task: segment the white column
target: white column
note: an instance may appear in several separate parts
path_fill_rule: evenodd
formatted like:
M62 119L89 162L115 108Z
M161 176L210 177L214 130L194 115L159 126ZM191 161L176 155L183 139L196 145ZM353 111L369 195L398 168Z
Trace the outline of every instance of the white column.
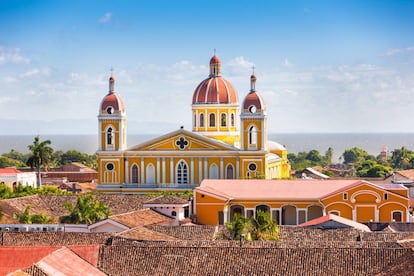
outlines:
M228 206L225 206L223 210L223 218L224 226L228 220Z
M225 179L224 174L224 161L223 157L220 157L220 172L219 179Z
M126 161L124 161L125 171L125 184L128 184L129 182L129 163L128 158L123 159Z
M174 159L172 156L170 159L170 184L171 184L175 183L174 176Z
M144 177L145 166L144 161L144 157L141 157L141 171L140 169L141 175L141 184L146 184L146 181Z
M202 181L203 177L202 178L203 173L202 164L202 158L200 157L198 158L199 162L198 169L199 178L199 182L198 184L200 185Z
M240 179L240 161L239 157L237 157L236 162L236 174L235 178L238 179Z
M99 122L98 127L98 134L99 132L98 139L98 150L101 151L102 149L102 123L101 119L98 119Z
M191 179L191 185L195 186L194 185L194 157L191 157L190 169Z
M165 183L166 181L166 170L165 157L162 157L162 164L161 162L162 166L162 183Z
M206 156L204 159L204 178L209 178L208 171L208 159Z
M379 220L379 211L376 207L375 209L375 222L378 222Z
M160 175L161 177L160 172L160 159L161 158L157 157L157 164L156 162L157 169L156 167L157 173L156 177L157 179L157 184L160 184Z
M355 209L352 210L352 220L355 221L356 221L357 216L356 215L356 206Z

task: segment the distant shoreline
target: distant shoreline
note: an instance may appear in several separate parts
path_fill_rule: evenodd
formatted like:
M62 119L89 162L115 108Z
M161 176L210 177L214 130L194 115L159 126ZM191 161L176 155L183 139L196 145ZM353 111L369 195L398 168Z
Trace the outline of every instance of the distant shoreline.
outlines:
M345 149L356 147L366 150L370 154L377 156L383 147L387 147L388 152L403 146L409 149L414 149L414 133L269 133L269 140L275 141L285 146L290 153L297 153L303 151L308 151L314 149L318 150L322 155L330 146L334 151L334 162L338 162L338 159ZM89 154L95 153L98 146L98 138L97 134L59 134L55 135L39 135L42 140L51 140L53 149L65 151L70 150L75 150ZM0 135L0 154L8 152L12 149L22 153L28 153L27 146L33 142L35 135ZM130 134L128 137L128 148L160 136L161 134Z

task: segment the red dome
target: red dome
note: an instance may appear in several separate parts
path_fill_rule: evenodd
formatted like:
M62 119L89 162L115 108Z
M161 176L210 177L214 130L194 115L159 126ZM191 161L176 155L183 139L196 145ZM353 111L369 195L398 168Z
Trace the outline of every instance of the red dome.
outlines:
M211 103L216 104L216 103L223 104L238 103L238 99L237 94L235 90L232 85L228 81L221 77L210 77L201 82L194 91L192 104L207 104Z
M218 64L222 62L221 61L217 55L215 55L211 58L210 63L210 65L214 64Z
M119 112L124 112L125 110L125 106L123 100L115 93L108 93L103 99L101 103L101 111L105 113L112 114L108 112L108 108L112 107L114 112L118 113Z
M243 110L244 112L248 112L253 105L257 111L260 112L264 110L265 108L265 104L261 96L255 91L251 91L245 98L243 104Z

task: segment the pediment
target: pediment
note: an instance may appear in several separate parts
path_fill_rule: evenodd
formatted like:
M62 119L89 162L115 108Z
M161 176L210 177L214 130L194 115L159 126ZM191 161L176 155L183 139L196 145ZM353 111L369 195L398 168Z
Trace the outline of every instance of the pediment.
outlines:
M225 150L228 151L237 151L238 149L230 145L223 142L190 132L183 129L178 130L167 134L153 139L138 145L132 147L127 150L130 151L216 151L214 150L221 151Z

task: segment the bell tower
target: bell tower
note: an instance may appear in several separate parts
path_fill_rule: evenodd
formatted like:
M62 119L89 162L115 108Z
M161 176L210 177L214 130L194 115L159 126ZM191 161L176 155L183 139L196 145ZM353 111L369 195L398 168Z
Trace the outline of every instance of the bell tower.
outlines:
M115 79L112 72L109 81L109 90L107 95L103 99L101 103L98 118L99 134L98 151L118 151L126 149L127 144L126 131L126 112L124 103L122 99L115 91Z
M261 96L256 90L256 76L253 72L250 79L250 92L245 98L243 103L242 110L240 117L241 121L241 149L246 151L253 150L267 151L267 114L264 101Z

